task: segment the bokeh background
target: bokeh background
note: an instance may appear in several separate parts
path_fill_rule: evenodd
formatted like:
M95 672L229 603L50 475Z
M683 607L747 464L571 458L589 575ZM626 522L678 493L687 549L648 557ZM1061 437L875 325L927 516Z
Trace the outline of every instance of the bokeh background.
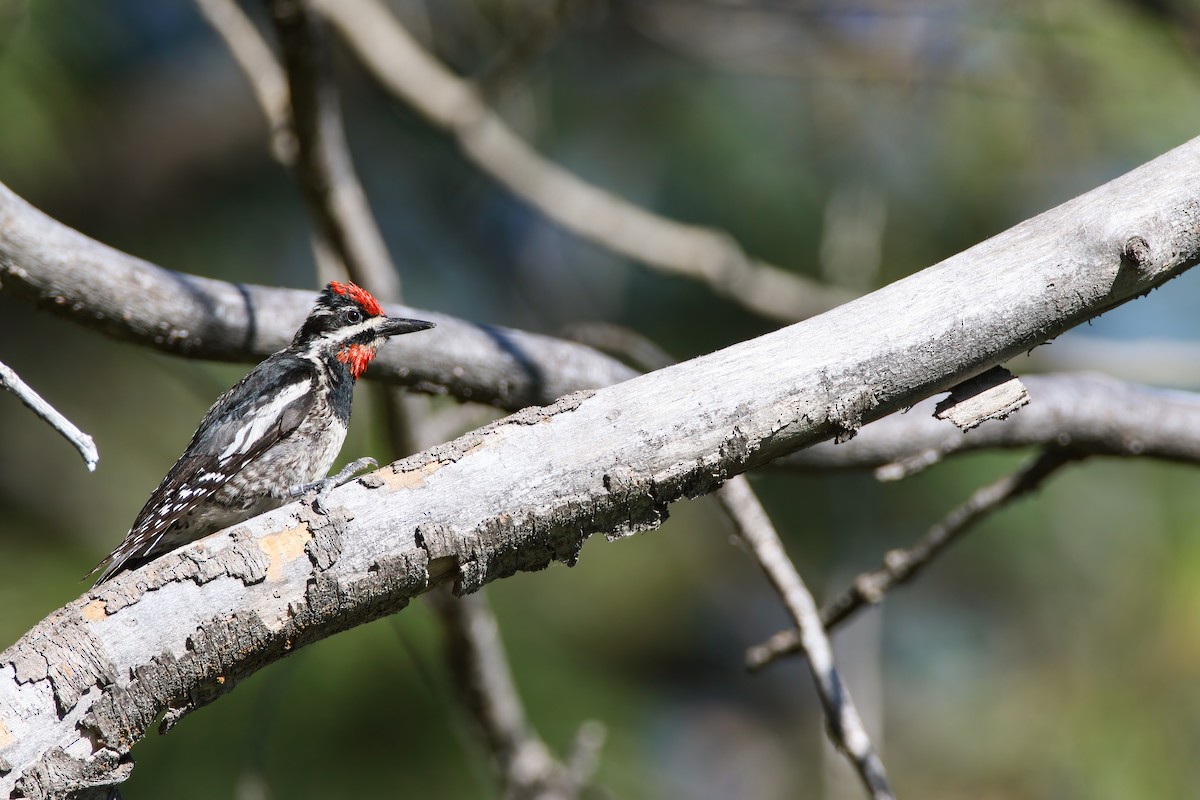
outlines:
M460 74L476 79L495 108L543 154L589 180L666 215L728 230L751 254L836 285L865 291L920 269L1121 173L1200 133L1200 6L1190 0L1002 2L983 0L574 0L404 0L391 6L416 37ZM1192 797L1200 790L1200 500L1193 468L1098 460L1066 472L1038 495L988 521L924 576L837 636L849 684L876 727L884 759L902 797L1051 798ZM823 745L822 723L805 668L794 660L752 677L741 670L742 650L786 624L780 605L707 499L679 504L662 530L612 543L594 537L577 566L515 576L490 588L521 691L537 728L560 753L585 718L609 727L593 796L629 798L859 797L861 792ZM53 216L104 242L172 268L227 280L316 288L308 222L293 181L268 155L266 127L241 72L187 0L0 0L0 180ZM486 758L442 668L435 615L418 602L402 613L309 647L260 673L164 737L152 734L137 749L128 798L496 797ZM390 98L341 50L337 66L352 150L412 305L551 334L579 321L612 321L643 333L683 359L777 328L686 279L658 275L560 231L466 162L449 140ZM0 357L97 440L101 465L89 475L72 449L10 396L0 393L0 648L86 587L79 578L116 543L211 401L247 368L181 360L95 335L0 295ZM810 585L824 595L918 534L981 484L1017 466L1024 453L964 456L899 484L877 484L870 475L761 475L754 480ZM1186 276L1011 365L1017 371L1085 368L1186 389L1200 384L1198 276ZM370 392L361 388L345 460L385 449Z

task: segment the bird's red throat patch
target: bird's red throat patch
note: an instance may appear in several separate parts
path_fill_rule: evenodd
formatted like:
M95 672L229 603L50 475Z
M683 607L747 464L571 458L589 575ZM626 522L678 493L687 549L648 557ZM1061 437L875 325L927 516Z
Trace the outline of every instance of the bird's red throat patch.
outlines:
M376 354L377 348L372 346L354 343L349 345L338 352L336 356L337 360L347 365L352 376L357 379L363 374Z
M350 298L360 305L365 313L370 316L379 316L383 314L383 309L373 295L350 281L345 283L333 281L328 285L333 292Z

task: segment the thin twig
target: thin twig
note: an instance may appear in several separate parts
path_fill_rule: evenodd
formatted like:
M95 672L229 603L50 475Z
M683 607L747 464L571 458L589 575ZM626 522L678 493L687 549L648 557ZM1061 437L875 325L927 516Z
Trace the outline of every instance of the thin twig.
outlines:
M607 736L607 729L603 724L595 720L585 720L580 726L572 740L566 763L566 785L573 788L573 795L581 795L591 780L599 764L600 755Z
M593 722L585 723L577 736L573 754L568 767L559 762L529 724L512 678L496 620L482 594L478 593L456 597L443 587L430 593L431 602L443 621L448 662L461 694L476 721L505 781L505 797L513 800L539 798L544 800L576 798L596 765L596 755L603 740L603 727Z
M770 581L780 595L799 632L798 647L804 652L828 722L828 729L835 746L849 758L871 797L880 800L893 797L882 762L877 755L850 696L834 664L832 650L814 600L784 549L775 529L744 476L737 476L727 481L715 494Z
M1051 445L1021 469L977 490L964 502L931 528L911 548L888 551L881 566L856 576L850 587L821 609L821 620L826 630L831 630L868 605L879 603L887 592L897 585L911 580L959 538L987 516L1037 488L1062 467L1085 457L1078 450ZM751 670L758 670L784 655L801 652L801 634L795 629L776 633L766 641L749 649L745 657L746 667Z
M8 366L0 362L0 386L14 394L31 410L54 428L76 448L83 459L88 470L94 472L99 456L92 437L84 433L68 419L41 397Z
M806 318L849 300L853 295L748 256L728 233L665 218L591 184L539 155L489 108L472 85L451 72L423 48L384 6L375 0L321 0L313 6L329 20L362 63L387 90L456 140L464 155L475 165L555 222L578 235L647 266L707 283L713 290L762 315L787 322Z

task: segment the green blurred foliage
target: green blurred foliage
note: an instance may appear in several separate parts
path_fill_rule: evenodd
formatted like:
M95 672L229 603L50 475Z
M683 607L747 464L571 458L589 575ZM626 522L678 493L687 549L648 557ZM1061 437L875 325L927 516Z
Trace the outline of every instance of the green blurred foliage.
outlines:
M830 199L848 187L881 198L886 214L873 286L907 275L1151 158L1200 131L1200 63L1186 5L1067 1L1003 4L979 0L865 3L584 2L407 0L393 6L449 65L481 81L498 109L546 155L592 181L667 215L728 230L755 256L818 277ZM1074 466L1033 498L985 523L915 584L894 594L845 656L852 691L881 676L884 755L902 797L1108 798L1189 796L1200 783L1200 635L1200 497L1188 467L1112 461ZM660 531L615 542L589 541L578 566L513 577L489 588L532 721L560 753L584 718L609 727L594 796L623 798L841 796L821 745L821 720L805 669L793 661L752 677L740 671L741 650L786 623L778 602L706 499L680 504ZM143 0L0 2L0 179L44 210L96 238L170 267L231 280L316 288L305 211L288 176L268 159L265 128L242 77L188 2ZM419 602L402 613L307 648L248 680L229 696L138 746L128 797L495 797L487 760L441 666L435 618ZM648 272L555 229L464 162L446 139L386 97L345 57L339 63L351 144L413 305L551 333L566 323L599 318L631 326L686 358L775 328L686 280ZM0 647L85 588L77 579L116 543L211 401L246 368L181 361L105 339L0 296L0 357L98 441L101 466L87 475L71 449L9 396L0 394ZM899 484L879 485L868 475L764 475L754 480L807 580L822 595L917 535L978 486L1015 467L1027 454L986 454L958 459ZM1185 277L1097 326L1133 335L1167 321L1179 335L1195 338L1196 281ZM386 450L370 393L362 389L344 459ZM537 28L552 7L571 9L559 23Z

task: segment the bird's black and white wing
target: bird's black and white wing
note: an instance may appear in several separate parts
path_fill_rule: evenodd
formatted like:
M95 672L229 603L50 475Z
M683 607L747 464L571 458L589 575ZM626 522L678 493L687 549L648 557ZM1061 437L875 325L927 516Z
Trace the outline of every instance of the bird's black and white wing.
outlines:
M195 511L206 504L230 477L297 428L314 403L314 367L308 360L280 353L263 362L260 367L272 362L270 370L256 368L220 397L205 416L185 451L147 501L122 543L88 575L104 569L96 583L100 583L133 561L148 559L176 546L162 540L171 532L187 528ZM263 385L268 374L276 385L271 391Z

